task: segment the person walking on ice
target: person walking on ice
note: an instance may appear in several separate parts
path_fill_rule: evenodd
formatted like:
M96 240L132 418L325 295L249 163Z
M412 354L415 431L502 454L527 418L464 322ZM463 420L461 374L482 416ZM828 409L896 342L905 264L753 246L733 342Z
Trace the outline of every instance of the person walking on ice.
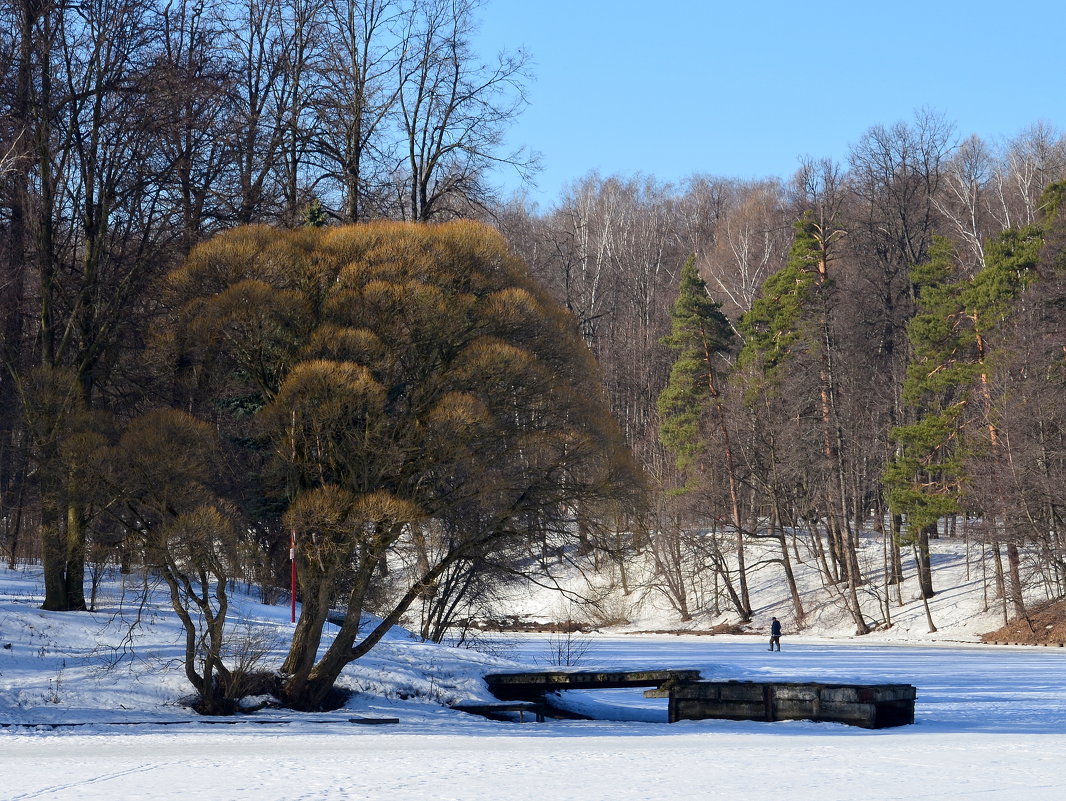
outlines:
M781 624L776 617L772 617L770 632L771 633L768 651L774 651L776 646L776 650L780 651Z

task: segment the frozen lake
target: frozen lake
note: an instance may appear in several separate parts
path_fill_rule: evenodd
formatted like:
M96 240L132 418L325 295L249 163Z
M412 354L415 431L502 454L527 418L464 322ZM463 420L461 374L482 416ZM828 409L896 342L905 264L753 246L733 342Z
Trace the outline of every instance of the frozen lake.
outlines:
M117 798L252 801L342 799L496 801L604 801L704 799L786 799L790 801L976 799L1059 801L1066 796L1066 653L1060 650L1031 649L874 646L816 643L786 638L782 653L767 653L761 639L653 637L595 638L579 666L697 667L709 678L746 678L913 683L919 690L915 725L875 731L801 721L776 723L697 721L671 725L654 721L666 702L644 700L639 693L589 700L640 720L510 724L487 721L430 705L410 707L399 726L363 727L309 720L285 725L103 727L44 733L0 732L0 797L8 801L66 799L113 801ZM547 664L549 645L544 638L522 638L515 649L521 661Z
M768 653L764 641L753 637L709 638L650 635L626 637L574 639L572 645L588 647L576 667L696 668L706 680L761 680L912 684L918 688L915 726L953 732L1046 733L1066 735L1066 650L1057 648L1009 648L1000 646L924 647L889 645L828 644L786 638L782 652ZM559 640L539 637L518 639L517 657L522 661L548 666L559 649ZM643 701L640 691L608 691L584 695L660 710L665 722L665 701Z

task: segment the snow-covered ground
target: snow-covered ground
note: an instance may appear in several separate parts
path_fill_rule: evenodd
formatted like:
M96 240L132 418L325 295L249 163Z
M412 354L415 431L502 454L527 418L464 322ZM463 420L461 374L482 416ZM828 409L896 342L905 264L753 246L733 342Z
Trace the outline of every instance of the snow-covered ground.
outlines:
M863 615L872 630L865 641L916 643L939 642L978 642L982 634L996 630L1006 623L1004 603L992 593L991 558L977 544L960 538L934 539L932 561L935 595L929 602L929 618L919 594L913 557L903 553L904 581L900 588L883 586L883 541L881 535L866 530L858 553L863 575L868 579L858 591ZM711 572L704 570L702 582L688 576L690 620L683 621L655 578L652 554L648 551L630 558L627 567L629 594L622 593L618 571L608 563L600 571L564 570L558 583L565 594L535 583L516 588L504 604L509 614L533 622L568 620L596 625L603 619L626 621L611 630L630 632L676 630L707 631L718 625L736 623L737 615L726 598L721 598L717 614L711 601ZM774 541L756 540L746 546L750 594L754 617L748 629L768 633L771 615L779 616L787 632L798 629L796 613L787 591L778 547ZM845 604L841 588L825 587L814 556L801 545L798 552L804 561L793 558L793 568L805 614L803 630L825 638L852 639L856 625ZM1043 602L1042 583L1035 580L1026 566L1032 589L1031 602ZM581 603L582 599L596 599L596 606ZM930 616L937 631L929 631Z
M980 615L980 592L944 593L939 622L957 616L960 625L942 627L939 639L884 634L848 641L839 630L785 636L782 653L767 653L762 636L709 637L656 635L578 636L579 666L696 667L707 677L912 683L919 692L915 725L875 731L805 721L774 723L708 721L665 723L665 700L643 698L637 690L574 694L567 701L602 718L595 721L495 722L451 710L449 702L490 698L480 675L492 669L552 663L561 643L557 637L526 635L496 639L495 655L423 644L400 630L345 672L344 683L357 692L343 710L311 715L270 709L227 721L200 720L179 702L188 691L178 662L180 637L172 615L156 599L142 608L134 584L104 583L97 614L43 613L38 569L0 570L0 725L0 799L212 799L262 801L306 799L483 799L517 801L667 799L990 799L1037 801L1066 799L1066 649L978 646L966 621ZM287 608L263 607L244 597L237 610L246 636L282 647L289 627ZM351 718L398 717L397 725L358 725Z

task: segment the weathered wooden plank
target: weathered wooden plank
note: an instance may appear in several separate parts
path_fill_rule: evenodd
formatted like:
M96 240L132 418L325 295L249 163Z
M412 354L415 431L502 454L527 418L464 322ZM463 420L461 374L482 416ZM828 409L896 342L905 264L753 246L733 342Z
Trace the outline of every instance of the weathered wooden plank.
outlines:
M699 670L650 670L646 671L552 671L490 674L485 676L489 689L496 697L505 700L532 700L549 692L578 689L587 690L650 687L658 688L670 683L683 683L699 681Z

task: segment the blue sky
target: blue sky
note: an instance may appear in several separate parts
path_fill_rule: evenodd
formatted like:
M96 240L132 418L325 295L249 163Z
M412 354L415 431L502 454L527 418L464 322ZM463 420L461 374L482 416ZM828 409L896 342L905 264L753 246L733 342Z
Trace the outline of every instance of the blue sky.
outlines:
M791 175L804 155L845 160L848 149L870 126L912 119L916 109L926 107L940 113L963 136L973 133L991 141L1010 138L1040 120L1066 130L1066 0L996 3L979 0L897 0L838 2L719 2L715 0L488 0L481 10L482 27L477 44L483 52L524 47L532 55L534 79L529 86L530 105L511 130L510 141L541 152L544 168L530 197L549 207L567 184L595 169L604 175L645 173L670 182L697 173L744 178ZM507 189L518 186L514 177L501 176Z

